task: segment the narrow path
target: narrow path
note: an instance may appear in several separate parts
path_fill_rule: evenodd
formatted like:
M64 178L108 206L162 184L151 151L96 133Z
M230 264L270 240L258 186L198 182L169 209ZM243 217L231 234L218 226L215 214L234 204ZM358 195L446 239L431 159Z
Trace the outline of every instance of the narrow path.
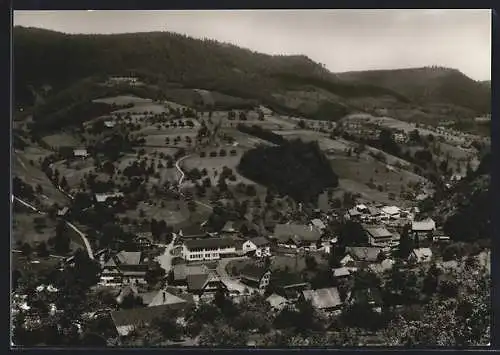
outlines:
M90 259L94 259L93 253L89 242L85 234L69 221L65 220L65 223L72 229L81 237L84 242L88 255ZM46 215L48 213L41 211L29 203L15 196L13 196L13 201L15 198L15 200L34 211L34 212L38 213L42 215Z
M93 252L91 248L90 244L85 234L69 221L65 221L66 224L72 229L81 237L85 244L89 258L93 260L94 258Z
M187 158L191 156L192 155L187 155L185 156L180 158L176 161L175 166L178 171L180 175L178 182L178 186L179 192L181 196L185 196L182 192L182 183L185 177L185 174L180 167L180 163ZM200 201L196 200L193 199L193 202L210 210L214 210L211 206Z

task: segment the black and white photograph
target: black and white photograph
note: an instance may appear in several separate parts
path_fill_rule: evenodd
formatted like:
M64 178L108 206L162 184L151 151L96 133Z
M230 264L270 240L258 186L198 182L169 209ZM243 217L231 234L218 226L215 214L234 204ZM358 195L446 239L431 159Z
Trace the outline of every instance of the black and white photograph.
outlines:
M218 10L107 10L13 11L12 50L10 321L11 348L289 348L293 347L350 348L380 347L445 348L490 346L492 325L491 286L491 89L491 9L410 9Z

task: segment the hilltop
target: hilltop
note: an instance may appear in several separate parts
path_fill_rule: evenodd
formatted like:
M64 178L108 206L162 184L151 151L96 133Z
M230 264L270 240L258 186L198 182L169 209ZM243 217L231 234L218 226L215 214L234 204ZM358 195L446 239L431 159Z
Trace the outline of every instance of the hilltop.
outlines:
M31 28L16 27L13 32L16 69L14 77L16 100L17 105L31 106L38 97L42 87L50 87L50 95L60 93L77 82L91 77L97 80L109 75L135 75L147 84L167 91L173 84L192 89L204 89L246 99L256 99L278 111L320 119L336 119L359 107L357 100L367 98L384 98L396 102L408 102L407 98L389 89L361 83L347 83L339 80L335 75L305 56L287 56L267 55L211 40L199 40L178 34L161 32L107 35L69 35L57 32Z
M453 105L484 113L490 112L491 108L490 86L473 80L457 70L448 68L438 67L425 67L421 68L402 69L392 70L380 70L348 72L336 74L341 79L352 83L361 82L386 88L393 90L406 96L415 102L423 105L440 103Z

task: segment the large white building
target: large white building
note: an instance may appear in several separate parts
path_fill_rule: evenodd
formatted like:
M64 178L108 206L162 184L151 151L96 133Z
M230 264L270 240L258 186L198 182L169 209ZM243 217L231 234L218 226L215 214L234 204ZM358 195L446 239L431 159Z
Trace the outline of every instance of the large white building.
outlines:
M225 256L236 255L236 244L235 240L228 238L209 238L205 239L186 240L183 245L182 254L185 260L190 261L217 260Z

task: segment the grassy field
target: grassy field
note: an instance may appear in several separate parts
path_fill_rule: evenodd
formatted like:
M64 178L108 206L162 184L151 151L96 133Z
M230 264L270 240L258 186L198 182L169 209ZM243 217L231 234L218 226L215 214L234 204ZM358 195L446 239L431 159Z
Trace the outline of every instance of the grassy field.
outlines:
M130 103L137 104L145 104L150 103L153 101L150 99L146 99L131 95L119 95L121 96L110 97L97 99L93 100L93 102L110 104L121 105L125 105Z
M236 177L236 181L231 181L227 179L226 181L228 185L233 185L242 182L246 184L254 184L256 183L238 174L236 168L240 160L241 154L235 156L217 157L208 157L202 158L198 155L191 156L182 161L181 166L182 170L190 170L196 168L200 170L206 169L213 185L217 184L219 177L219 175L222 171L224 166L232 169L234 174ZM207 152L216 151L215 149L212 149Z
M88 158L84 160L79 160L71 161L67 167L65 162L61 161L54 163L54 169L59 170L61 176L65 176L66 179L70 188L78 188L81 180L86 173L94 173L101 177L105 177L105 174L96 173L94 170L94 162L92 158Z
M39 184L42 188L44 192L40 195L40 199L43 204L52 205L53 203L57 203L61 206L65 205L68 202L65 196L58 190L54 186L44 173L35 165L30 165L30 158L33 158L33 154L26 157L23 152L13 152L12 163L12 175L20 177L21 179L35 188Z
M152 200L152 205L147 201L140 202L135 210L131 210L124 214L120 215L121 218L126 216L133 219L151 219L164 220L169 225L176 225L183 222L189 218L189 212L184 202L178 201L163 201L165 207L161 207L161 200ZM144 217L140 217L140 211L144 211ZM179 209L176 209L178 205Z
M46 241L55 235L55 231L56 223L52 220L45 216L42 216L36 213L13 213L12 234L13 247L18 243L22 243L26 242L31 244ZM36 227L38 224L40 227Z
M67 146L68 147L74 147L76 148L84 145L73 135L69 133L61 132L62 133L57 133L45 136L41 139L48 145L55 148Z
M391 170L384 164L373 159L366 158L358 160L353 157L339 156L331 159L332 168L339 177L339 187L343 190L360 193L365 199L387 203L391 202L388 197L388 193L394 193L395 197L392 203L404 204L406 201L400 197L401 189L408 190L408 184L426 180L406 170L395 169ZM373 178L373 183L378 186L383 185L383 192L366 186L370 179Z

